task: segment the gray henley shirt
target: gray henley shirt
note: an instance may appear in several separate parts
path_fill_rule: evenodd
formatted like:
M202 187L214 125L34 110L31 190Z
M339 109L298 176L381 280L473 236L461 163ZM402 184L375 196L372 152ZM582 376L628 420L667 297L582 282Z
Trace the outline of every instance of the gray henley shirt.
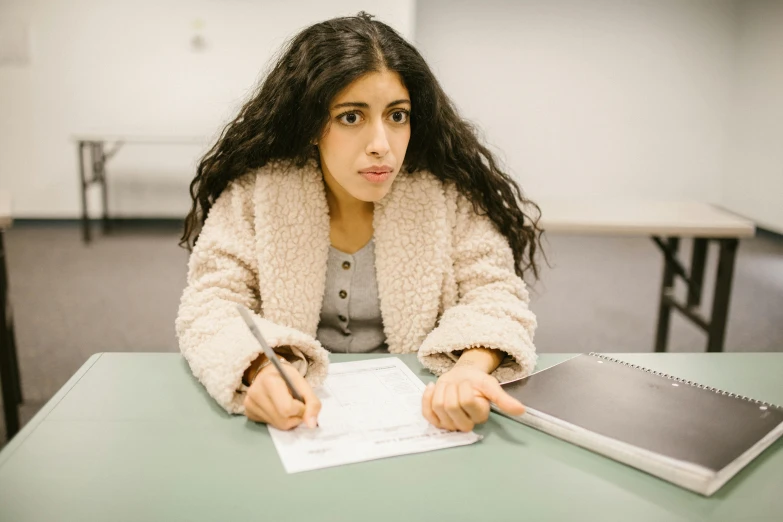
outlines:
M348 254L330 246L327 268L325 291L316 338L329 352L342 353L387 353L388 349L385 339L379 301L375 265L374 242L372 238L363 248L353 254Z

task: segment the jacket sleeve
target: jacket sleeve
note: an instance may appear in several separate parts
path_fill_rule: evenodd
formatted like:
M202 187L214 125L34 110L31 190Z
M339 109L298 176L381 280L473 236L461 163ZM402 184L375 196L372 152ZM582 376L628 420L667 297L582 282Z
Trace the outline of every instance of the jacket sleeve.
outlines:
M262 297L259 292L255 255L255 247L253 195L256 175L247 175L229 184L219 196L210 210L188 263L187 285L182 295L175 326L180 348L194 375L205 387L208 393L229 413L244 414L244 387L241 382L245 369L258 357L262 350L239 315L235 304L242 304L253 312L256 324L271 348L289 346L294 355L307 360L293 361L311 385L316 386L325 378L328 365L328 354L318 341L300 331L263 319L259 314Z
M528 308L529 296L524 281L515 274L512 250L506 239L487 216L478 215L465 197L459 194L457 198L455 225L453 231L453 260L455 277L458 288L458 303L444 311L437 325L425 339L418 351L419 361L438 376L452 368L462 350L477 347L496 349L506 352L506 357L492 375L502 383L528 375L535 368L536 356L533 338L537 323L535 316Z

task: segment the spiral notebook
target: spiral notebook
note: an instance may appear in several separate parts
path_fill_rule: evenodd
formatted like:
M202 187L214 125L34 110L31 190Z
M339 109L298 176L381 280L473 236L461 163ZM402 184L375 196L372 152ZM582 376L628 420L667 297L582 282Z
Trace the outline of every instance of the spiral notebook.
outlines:
M513 419L552 435L619 461L706 496L711 495L783 434L783 407L740 396L626 363L600 354L591 353L580 355L516 381L503 384L503 389L526 405L526 413Z

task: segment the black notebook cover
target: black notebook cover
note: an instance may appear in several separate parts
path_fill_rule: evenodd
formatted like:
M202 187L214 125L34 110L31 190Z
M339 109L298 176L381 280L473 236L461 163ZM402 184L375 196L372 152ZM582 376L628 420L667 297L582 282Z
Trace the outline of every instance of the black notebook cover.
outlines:
M606 437L667 457L701 466L717 473L737 459L783 422L783 408L676 378L596 354L583 354L519 380L504 384L503 388L529 408Z

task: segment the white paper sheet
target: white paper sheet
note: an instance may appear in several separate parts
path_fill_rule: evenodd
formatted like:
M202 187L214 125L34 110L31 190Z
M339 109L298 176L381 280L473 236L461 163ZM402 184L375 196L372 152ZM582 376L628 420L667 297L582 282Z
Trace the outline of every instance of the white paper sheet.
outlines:
M452 432L436 428L427 422L421 412L421 398L426 385L397 357L389 357L351 362L330 364L328 377L323 385L315 390L323 405L318 418L319 428L310 429L303 425L291 431L284 431L269 427L270 433L284 467L288 473L294 473L406 454L416 453L471 444L482 438L474 433Z

